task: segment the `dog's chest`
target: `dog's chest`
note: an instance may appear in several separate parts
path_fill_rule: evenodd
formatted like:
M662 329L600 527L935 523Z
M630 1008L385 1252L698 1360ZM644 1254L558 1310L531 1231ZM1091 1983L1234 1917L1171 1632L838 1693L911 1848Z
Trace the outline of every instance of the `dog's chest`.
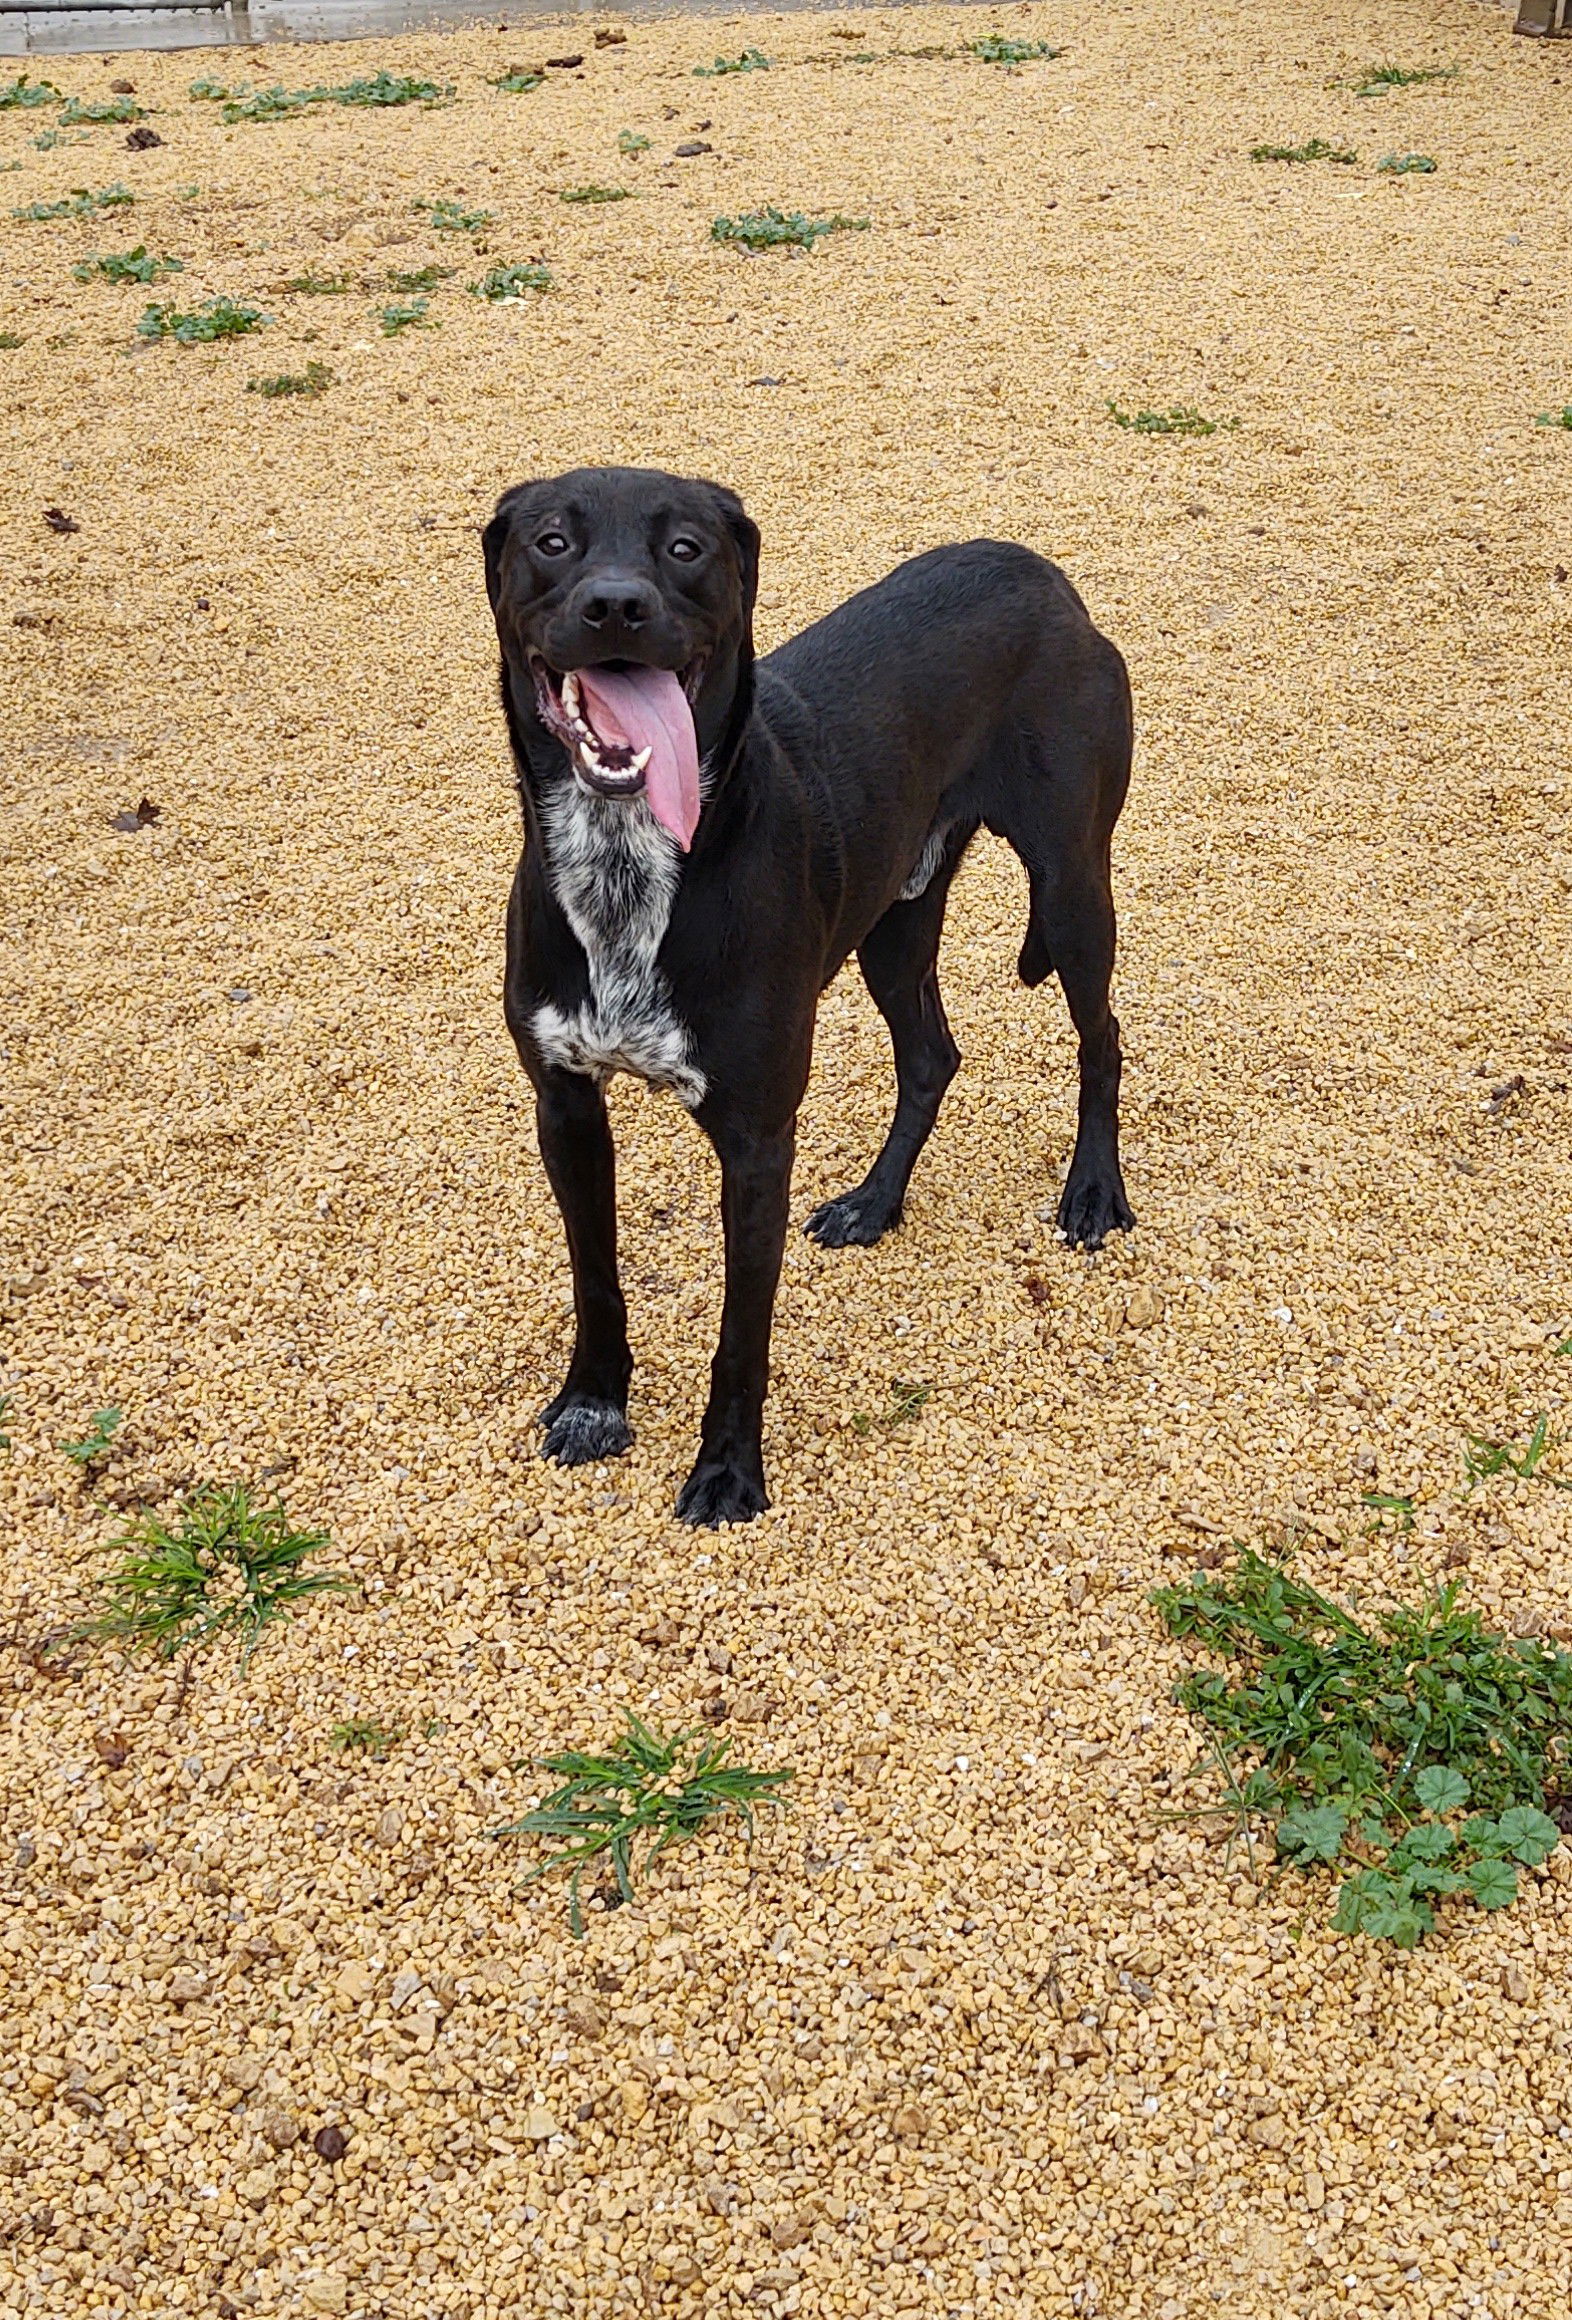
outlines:
M675 1014L657 959L676 895L681 854L645 806L593 798L575 784L541 803L547 874L555 895L586 956L590 999L567 1008L548 1001L535 1010L532 1029L545 1061L605 1081L621 1070L673 1090L690 1109L703 1101L707 1081L692 1059L690 1034Z

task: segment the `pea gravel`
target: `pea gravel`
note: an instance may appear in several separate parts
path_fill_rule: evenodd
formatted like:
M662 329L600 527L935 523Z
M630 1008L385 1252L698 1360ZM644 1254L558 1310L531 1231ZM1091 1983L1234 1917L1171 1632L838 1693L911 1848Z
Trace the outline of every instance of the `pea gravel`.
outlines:
M129 77L164 143L133 155L112 125L39 151L40 111L0 114L10 208L126 179L133 208L0 229L4 699L2 1380L5 1736L0 2301L47 2315L713 2316L1563 2316L1572 2292L1572 1857L1564 1845L1506 1913L1459 1913L1410 1957L1330 1934L1324 1889L1262 1873L1178 1809L1204 1795L1148 1589L1234 1536L1293 1540L1318 1584L1363 1593L1455 1573L1503 1624L1568 1632L1567 1497L1508 1479L1460 1496L1462 1437L1566 1421L1572 1004L1567 973L1572 440L1533 421L1572 394L1566 53L1461 0L1095 7L642 21L599 48L590 22L322 48L49 62L86 99ZM776 1511L748 1530L697 1538L672 1525L719 1303L715 1169L673 1106L619 1082L625 1258L639 1361L630 1459L564 1476L534 1459L532 1417L566 1358L569 1282L498 1006L502 908L516 838L475 526L508 481L595 458L665 463L737 485L764 526L766 644L926 544L989 529L1058 556L1131 658L1143 741L1117 853L1132 1239L1072 1261L1048 1224L1072 1135L1073 1049L1059 996L1013 986L1025 893L1012 860L984 845L955 894L944 976L966 1067L886 1248L788 1256L767 1440ZM76 1615L117 1511L237 1477L275 1486L353 1580L258 1651L170 1669L36 1649ZM753 1843L717 1827L572 1941L561 1884L492 1835L546 1785L518 1760L613 1738L626 1705L670 1728L717 1718L746 1764L796 1767L795 1808ZM795 1196L800 1214L863 1170L891 1100L883 1034L853 976L827 994ZM178 306L232 297L270 318L244 345L137 345L143 291L72 282L74 262L134 243L183 259ZM454 85L453 102L226 126L188 80L301 86L385 69ZM388 275L456 261L417 200L493 212L416 332L381 336ZM766 207L871 221L802 255L721 250L710 220ZM1373 58L1461 66L1456 78L1356 100L1349 84ZM556 287L496 306L466 293L490 266L539 259ZM84 1486L55 1447L114 1403L124 1426ZM1116 428L1108 405L1239 421L1202 440ZM938 53L992 32L1066 51L1018 70ZM1255 168L1252 144L1352 144L1359 167ZM261 399L245 382L317 360L335 375L322 397ZM585 59L519 96L487 79L571 44ZM1366 1489L1416 1497L1415 1527L1371 1530ZM691 68L755 44L770 69L697 80ZM397 1735L381 1754L331 1744L357 1718ZM1437 172L1382 179L1379 154L1415 149ZM592 181L637 201L561 204Z

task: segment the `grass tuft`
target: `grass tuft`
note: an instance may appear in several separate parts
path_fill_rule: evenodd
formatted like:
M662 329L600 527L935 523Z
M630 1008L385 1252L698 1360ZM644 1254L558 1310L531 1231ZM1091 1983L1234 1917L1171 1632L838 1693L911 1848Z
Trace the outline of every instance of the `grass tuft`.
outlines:
M247 335L261 328L271 319L259 309L221 295L188 312L180 313L171 304L148 305L138 324L138 335L151 341L169 337L182 345L207 344Z
M13 350L26 343L23 335L7 330L0 330L0 350Z
M393 337L410 328L433 328L441 326L428 318L429 300L424 297L417 297L406 301L389 303L380 309L378 318L384 335Z
M618 133L617 149L623 156L636 156L651 149L652 139L642 134L624 129Z
M1406 68L1388 63L1367 65L1353 91L1354 96L1365 98L1386 93L1390 89L1446 80L1456 77L1461 69L1457 64L1439 68Z
M795 1775L791 1769L763 1773L730 1764L730 1741L686 1732L664 1737L628 1711L624 1732L605 1756L570 1751L538 1760L564 1783L521 1820L495 1832L497 1836L539 1836L555 1843L558 1849L528 1876L530 1882L560 1867L570 1867L570 1917L575 1936L582 1937L581 1881L585 1870L600 1862L610 1867L621 1901L633 1899L634 1882L668 1846L694 1836L707 1822L732 1813L740 1817L752 1837L755 1808L767 1804L785 1808L779 1789Z
M543 85L545 75L517 66L507 68L502 74L491 79L489 84L504 94L526 93Z
M965 44L965 51L988 63L1014 66L1030 61L1050 60L1062 56L1062 50L1040 41L1022 42L998 36L988 36Z
M885 1411L875 1416L859 1412L852 1417L853 1430L865 1438L877 1427L890 1431L915 1421L931 1398L934 1388L928 1384L897 1379L892 1382L890 1403Z
M56 1446L84 1474L95 1461L108 1453L123 1419L123 1412L118 1406L109 1406L95 1413L86 1435L77 1442L61 1441Z
M1141 434L1207 437L1221 431L1236 431L1240 423L1237 419L1211 420L1191 406L1173 406L1164 411L1142 410L1127 414L1110 400L1106 405L1110 416L1119 427Z
M471 286L472 294L492 302L510 302L520 300L529 294L549 291L552 287L552 278L548 268L538 261L496 265L477 283Z
M1505 1474L1524 1481L1538 1481L1556 1489L1572 1490L1572 1480L1539 1471L1552 1442L1548 1415L1540 1415L1527 1442L1520 1448L1515 1442L1473 1435L1464 1438L1465 1491L1470 1493L1482 1483Z
M136 198L130 189L118 181L97 192L84 188L72 189L70 194L53 202L40 201L12 211L12 217L20 221L41 222L71 217L89 218L109 209L131 205Z
M373 1718L352 1718L334 1725L329 1735L329 1744L341 1753L359 1749L379 1761L404 1737L401 1729L389 1729Z
M348 276L319 276L309 268L305 274L286 280L283 286L285 291L301 295L338 295L347 293L351 286Z
M430 225L434 230L474 235L482 232L494 222L494 213L483 210L467 210L454 198L441 198L434 201L418 200L412 204L413 209L426 214Z
M120 1565L99 1583L106 1608L74 1632L74 1639L114 1642L131 1651L148 1650L166 1662L183 1650L206 1646L225 1636L239 1639L243 1662L248 1661L267 1629L314 1595L345 1590L352 1583L340 1573L308 1573L302 1566L330 1544L325 1532L294 1529L280 1504L255 1505L247 1486L206 1486L192 1493L172 1523L148 1509L103 1551L121 1554Z
M712 65L692 67L694 77L722 77L735 74L770 69L770 61L757 47L748 47L737 58L716 57Z
M428 107L444 102L454 96L454 86L390 74L386 70L334 87L320 85L291 91L279 85L260 90L229 86L206 77L188 85L192 100L218 103L226 125L288 118L317 105L374 108L394 107L418 102Z
M59 125L63 128L91 125L125 124L145 118L144 110L125 95L104 101L85 100L72 95L66 102L59 116Z
M1376 165L1379 173L1392 175L1437 173L1438 163L1433 157L1416 153L1392 154L1381 159Z
M0 111L12 109L33 109L64 102L62 93L49 81L33 81L24 73L11 83L0 87Z
M834 232L868 230L869 220L854 220L838 214L826 219L811 220L801 213L784 213L772 205L760 211L740 214L737 218L719 217L712 222L711 239L720 244L758 251L790 245L811 250L818 240Z
M1326 161L1341 165L1357 165L1358 155L1351 149L1334 146L1323 138L1314 138L1296 146L1260 144L1251 148L1249 157L1253 163L1279 162L1297 164Z
M559 200L571 204L595 204L612 203L635 197L628 189L590 184L578 188L564 189L559 192Z
M292 397L320 397L335 382L335 375L328 366L318 360L311 360L302 373L284 373L263 377L255 377L247 381L247 390L268 399Z
M5 1429L15 1414L16 1406L13 1397L5 1393L0 1393L0 1451L10 1455L12 1448L11 1437Z
M386 278L389 289L405 293L429 291L452 278L458 269L433 263L421 268L408 271L390 270Z
M1233 1574L1157 1591L1153 1598L1172 1635L1198 1642L1232 1667L1191 1670L1174 1695L1209 1733L1208 1758L1222 1775L1222 1798L1202 1812L1229 1816L1247 1841L1257 1820L1273 1822L1279 1858L1303 1869L1334 1865L1344 1872L1333 1927L1412 1947L1435 1923L1434 1901L1455 1895L1490 1910L1516 1898L1518 1865L1538 1865L1559 1841L1545 1802L1561 1797L1572 1774L1572 1656L1537 1641L1501 1637L1460 1606L1455 1583L1416 1605L1395 1600L1366 1624L1284 1568L1246 1551Z
M1572 401L1558 411L1547 412L1536 415L1535 425L1572 430ZM1572 1338L1556 1348L1558 1353L1572 1351Z
M184 263L179 258L151 256L143 243L130 251L92 256L72 267L73 278L84 283L98 279L114 284L151 284L164 275L184 270Z

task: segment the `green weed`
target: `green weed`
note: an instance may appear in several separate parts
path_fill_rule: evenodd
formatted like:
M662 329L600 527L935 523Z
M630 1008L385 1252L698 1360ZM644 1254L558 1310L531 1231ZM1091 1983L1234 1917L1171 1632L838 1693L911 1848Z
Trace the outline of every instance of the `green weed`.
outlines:
M221 295L184 314L169 304L147 306L137 326L139 336L150 341L170 337L182 345L211 343L247 335L265 326L270 318L259 309Z
M1548 1857L1560 1834L1543 1807L1566 1786L1572 1729L1572 1656L1540 1643L1497 1636L1459 1605L1455 1583L1416 1605L1393 1601L1367 1624L1278 1565L1247 1551L1233 1574L1157 1591L1153 1598L1172 1635L1198 1642L1233 1666L1226 1672L1197 1668L1181 1679L1174 1696L1209 1733L1208 1756L1223 1775L1220 1801L1203 1812L1228 1814L1245 1837L1258 1818L1274 1822L1278 1856L1303 1869L1335 1865L1344 1872L1333 1926L1411 1947L1433 1927L1436 1899L1467 1896L1486 1909L1503 1906L1517 1894L1516 1864L1534 1865ZM1475 1812L1458 1827L1450 1822L1468 1804ZM1234 1768L1239 1756L1252 1760L1243 1779Z
M89 141L83 134L70 135L53 128L42 132L32 138L29 142L36 151L47 152L67 144L81 144ZM14 166L21 167L20 162Z
M290 91L279 85L256 91L241 87L232 88L208 78L188 85L192 100L218 103L226 125L288 118L318 104L370 108L394 107L417 102L429 107L453 97L455 87L383 72L335 87L321 85Z
M755 47L749 47L733 60L719 55L711 65L692 68L694 77L722 77L735 74L770 69L770 60Z
M472 294L492 302L508 302L520 299L529 293L549 291L552 287L552 278L548 268L540 262L519 262L511 264L499 264L491 268L481 281L471 286Z
M106 101L86 100L73 96L67 100L59 116L60 126L66 128L79 126L129 123L145 118L145 110L123 95Z
M373 1718L354 1718L335 1724L329 1735L329 1745L341 1752L356 1750L364 1751L379 1761L405 1736L400 1729L389 1729Z
M33 109L64 102L62 94L53 84L46 81L33 81L24 73L13 82L0 87L0 111L12 109Z
M1370 1527L1377 1528L1382 1517L1390 1519L1398 1530L1405 1532L1413 1530L1415 1519L1415 1510L1412 1496L1368 1490L1362 1493L1362 1503L1375 1511L1377 1522Z
M1357 165L1358 155L1350 149L1335 147L1324 139L1315 138L1297 146L1262 144L1251 147L1249 158L1256 163L1279 162L1302 164L1325 161L1341 165Z
M1193 407L1176 405L1164 411L1142 410L1127 414L1110 400L1106 405L1110 416L1120 427L1140 434L1206 437L1221 431L1236 430L1240 424L1237 419L1210 420Z
M1456 77L1461 68L1456 64L1443 68L1404 68L1391 64L1372 64L1365 68L1359 81L1353 88L1353 95L1363 98L1383 94L1393 88L1443 81Z
M988 36L965 44L965 51L988 63L1014 66L1030 61L1052 60L1065 52L1042 42L1022 42L995 36Z
M611 203L634 197L628 189L591 184L581 187L562 190L559 194L559 201L572 204L592 204Z
M1376 164L1379 173L1392 175L1437 173L1438 163L1433 157L1416 153L1387 155Z
M1572 430L1572 401L1557 412L1547 412L1536 415L1535 425ZM1556 1352L1561 1353L1572 1352L1572 1337L1557 1345Z
M544 75L520 67L510 67L502 74L491 79L489 84L503 93L526 93L543 85Z
M106 1608L74 1632L74 1639L115 1642L130 1650L151 1650L162 1660L232 1635L240 1640L242 1662L248 1662L267 1628L312 1596L345 1590L351 1582L341 1574L305 1572L304 1563L330 1545L326 1532L294 1529L280 1504L256 1505L246 1486L208 1486L191 1493L172 1524L148 1509L103 1551L121 1555L120 1565L99 1582Z
M1557 1489L1572 1490L1572 1480L1540 1472L1541 1461L1552 1444L1548 1415L1539 1416L1528 1442L1520 1448L1513 1442L1478 1436L1466 1436L1464 1458L1466 1492L1471 1492L1480 1484L1506 1473L1520 1480L1536 1480Z
M9 1433L4 1430L15 1415L16 1406L13 1398L8 1394L0 1393L0 1451L9 1454L13 1448Z
M129 188L118 181L97 192L84 188L73 189L69 195L53 202L39 201L11 213L14 219L33 222L49 221L68 217L89 218L109 209L131 205L136 198Z
M854 1415L852 1421L853 1429L861 1436L869 1436L876 1427L891 1431L916 1419L931 1398L934 1389L931 1385L897 1379L892 1382L890 1403L885 1411L876 1416L861 1412Z
M650 138L639 133L624 130L618 133L617 146L618 151L625 156L635 156L651 149L652 142Z
M81 1440L73 1442L62 1440L56 1446L83 1473L97 1460L112 1448L115 1435L122 1422L123 1412L118 1406L110 1406L95 1413L87 1433Z
M334 373L319 360L307 362L304 372L296 374L284 373L247 380L247 390L268 399L277 399L295 396L318 398L334 383Z
M453 198L442 198L434 201L418 200L411 205L418 212L427 213L429 225L437 231L479 234L494 222L494 213L483 210L466 210Z
M391 303L380 309L378 318L384 335L393 337L410 328L431 328L440 326L428 319L429 301L422 296L407 301Z
M818 240L834 232L868 230L869 220L854 220L838 214L827 219L811 220L801 213L784 213L772 205L760 211L729 217L717 217L711 224L711 239L717 243L760 251L787 245L811 250Z
M302 295L340 295L348 292L351 286L347 276L332 277L320 276L310 269L302 275L285 281L283 288L289 292Z
M708 1821L731 1813L739 1816L752 1836L755 1808L767 1804L785 1808L779 1789L795 1775L790 1769L763 1773L730 1764L730 1741L689 1733L662 1736L629 1712L623 1732L612 1752L600 1756L571 1751L541 1759L542 1768L559 1776L564 1784L519 1821L494 1833L498 1836L538 1836L559 1846L530 1876L530 1882L560 1867L570 1867L570 1916L574 1934L582 1938L581 1879L586 1869L601 1861L609 1865L622 1901L632 1900L634 1882L668 1846L694 1836Z
M25 343L23 336L14 332L8 331L0 331L0 349L11 350L19 347Z
M75 280L85 283L97 279L118 285L132 283L149 285L163 275L185 270L183 261L169 256L156 257L149 254L144 244L139 244L132 251L93 256L73 266L72 271Z
M391 269L387 276L388 288L405 293L428 291L437 287L442 282L452 278L458 269L432 263L422 268L403 272Z

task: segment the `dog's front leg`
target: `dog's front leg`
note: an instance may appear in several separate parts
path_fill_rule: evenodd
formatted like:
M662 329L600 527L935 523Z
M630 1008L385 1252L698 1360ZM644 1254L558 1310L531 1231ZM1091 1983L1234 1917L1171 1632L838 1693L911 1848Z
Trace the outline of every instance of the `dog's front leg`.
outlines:
M786 1230L795 1139L795 1118L781 1130L764 1135L735 1121L704 1121L721 1161L725 1268L725 1292L720 1335L711 1370L711 1386L696 1464L677 1501L678 1518L701 1528L749 1520L768 1506L762 1459L762 1415L768 1380L772 1317Z
M537 1129L542 1158L565 1224L572 1268L576 1316L575 1347L563 1388L540 1414L546 1430L541 1454L567 1467L619 1454L634 1441L625 1413L633 1360L627 1338L626 1308L617 1273L614 1147L603 1092L590 1076L554 1069L537 1083Z

